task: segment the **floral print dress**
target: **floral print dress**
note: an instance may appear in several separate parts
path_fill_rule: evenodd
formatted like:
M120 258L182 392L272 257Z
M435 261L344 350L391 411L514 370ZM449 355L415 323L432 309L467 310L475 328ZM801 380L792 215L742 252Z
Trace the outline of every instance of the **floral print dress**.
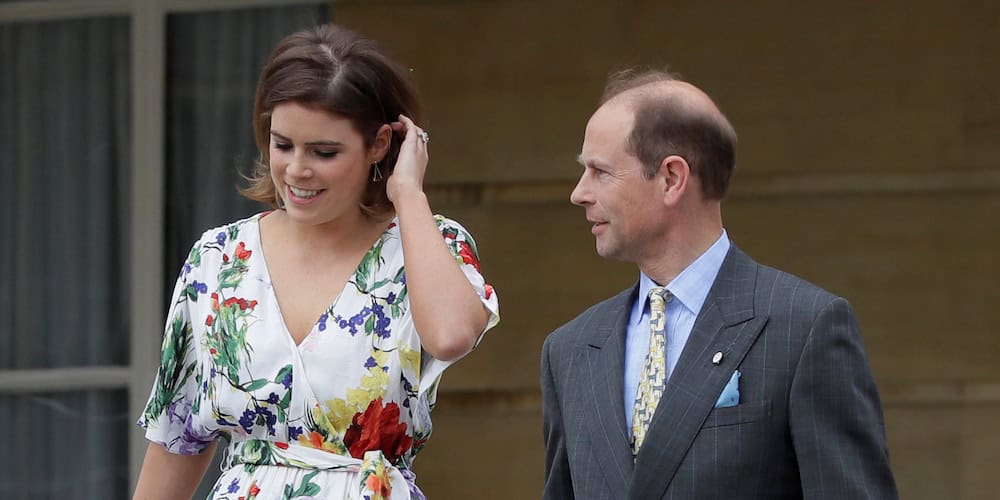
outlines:
M424 353L410 313L398 220L393 221L365 255L350 280L298 346L284 325L261 248L259 222L265 213L206 232L190 251L174 290L163 339L161 364L148 403L137 424L145 428L147 438L175 454L198 454L220 436L228 441L222 472L210 498L238 500L329 498L360 499L395 499L422 498L411 471L412 461L429 437L438 380L449 364ZM441 216L434 216L447 245L489 312L487 330L498 322L498 297L481 276L474 239L457 223Z

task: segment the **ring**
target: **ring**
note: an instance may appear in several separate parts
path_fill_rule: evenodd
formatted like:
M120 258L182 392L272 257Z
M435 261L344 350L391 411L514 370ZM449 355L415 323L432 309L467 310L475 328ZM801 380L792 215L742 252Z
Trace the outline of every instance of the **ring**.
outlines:
M419 130L418 135L422 141L426 144L429 143L429 134L425 131L420 131Z

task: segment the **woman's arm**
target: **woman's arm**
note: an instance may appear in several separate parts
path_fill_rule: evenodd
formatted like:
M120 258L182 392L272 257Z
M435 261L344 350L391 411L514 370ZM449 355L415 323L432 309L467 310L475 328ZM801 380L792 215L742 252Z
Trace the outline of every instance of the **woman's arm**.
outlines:
M218 443L214 442L198 455L181 455L168 452L163 446L151 442L148 447L132 500L172 500L182 498L191 498L195 492L207 469L214 455Z
M427 146L417 135L418 128L406 116L400 116L401 126L396 129L406 133L394 171L387 183L387 194L395 206L399 222L404 256L406 281L413 319L424 349L436 359L447 361L457 359L470 351L487 325L489 313L446 245L431 211L422 184L427 161Z

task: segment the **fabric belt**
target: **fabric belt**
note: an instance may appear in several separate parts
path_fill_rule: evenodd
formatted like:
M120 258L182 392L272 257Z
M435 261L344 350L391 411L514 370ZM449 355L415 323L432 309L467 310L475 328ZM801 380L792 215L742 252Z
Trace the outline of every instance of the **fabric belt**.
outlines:
M358 474L358 486L359 498L395 500L415 500L425 498L415 484L415 475L408 468L398 468L388 461L381 450L367 451L361 459L329 452L294 442L283 443L264 440L251 439L231 442L227 448L222 463L223 470L239 465L262 466L283 466L311 470L340 471Z

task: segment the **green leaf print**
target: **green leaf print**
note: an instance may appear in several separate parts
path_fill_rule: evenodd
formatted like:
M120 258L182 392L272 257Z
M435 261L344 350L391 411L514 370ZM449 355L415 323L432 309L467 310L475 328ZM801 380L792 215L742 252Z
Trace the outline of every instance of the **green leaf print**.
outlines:
M252 392L258 390L262 388L271 382L269 380L261 378L254 380L243 389L247 392Z
M292 364L288 364L281 368L272 381L277 384L283 383L286 378L292 371Z
M302 497L313 497L317 495L321 492L321 488L310 480L320 472L319 470L315 470L304 476L298 488L293 490L291 485L286 485L284 489L284 494L281 500L289 500Z
M165 335L162 348L161 366L159 370L155 392L145 410L145 417L147 421L154 421L164 408L173 402L182 388L193 373L196 367L195 363L184 364L186 354L191 347L193 340L192 328L181 316L177 315Z
M187 260L188 264L195 268L200 267L201 259L201 248L195 245L191 250L188 256Z
M355 274L355 281L360 291L366 293L370 291L369 282L373 275L380 265L382 248L385 240L380 239L365 255L359 264Z
M240 283L248 268L245 266L235 266L222 270L219 274L219 290L230 288L235 289Z

